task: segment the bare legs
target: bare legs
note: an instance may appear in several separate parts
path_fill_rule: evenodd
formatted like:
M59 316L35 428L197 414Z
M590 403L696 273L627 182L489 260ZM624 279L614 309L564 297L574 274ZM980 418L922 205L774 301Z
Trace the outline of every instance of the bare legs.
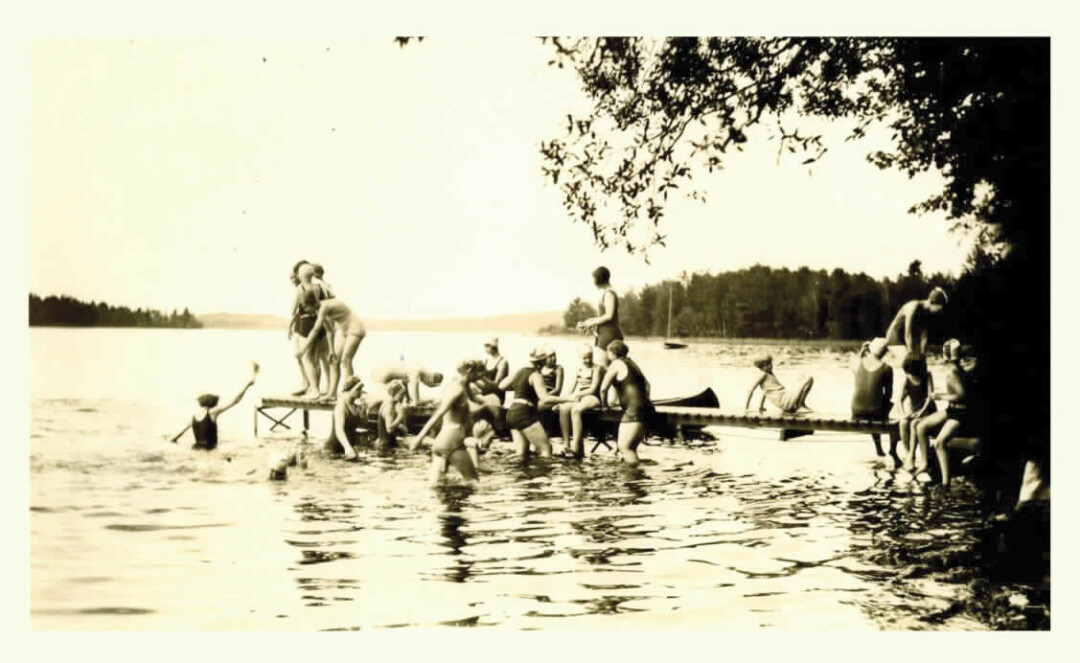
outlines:
M511 436L514 442L517 456L524 461L528 458L531 445L541 457L548 458L552 456L551 444L543 427L540 422L535 422L523 430L511 429Z
M929 435L943 425L947 421L948 417L945 411L941 410L919 420L915 425L915 431L918 443L919 454L921 455L922 461L913 471L917 475L927 470L929 459Z
M950 473L948 455L948 443L958 430L960 426L960 422L953 419L948 419L942 426L935 439L934 446L938 460L942 483L946 488L950 483Z
M600 403L596 397L589 395L576 402L559 405L559 413L560 427L563 439L572 450L575 457L582 458L584 454L583 441L584 430L583 415L585 411L599 407Z
M436 482L446 471L448 466L453 465L466 481L473 482L478 481L478 475L472 457L475 450L471 453L465 443L463 429L458 425L443 425L432 446L432 460L431 481Z
M637 447L644 438L646 433L645 422L623 422L619 424L618 433L618 447L623 461L630 465L635 465L639 462L639 458L636 452Z

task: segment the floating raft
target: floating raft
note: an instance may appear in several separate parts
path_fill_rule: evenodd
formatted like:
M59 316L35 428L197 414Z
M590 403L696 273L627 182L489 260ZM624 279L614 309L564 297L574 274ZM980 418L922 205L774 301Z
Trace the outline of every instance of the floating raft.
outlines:
M813 413L802 415L772 414L724 411L717 407L718 401L710 388L694 396L656 401L654 418L649 423L653 432L662 436L681 438L684 434L696 432L707 426L719 426L779 429L781 440L792 439L819 431L830 431L889 436L890 440L899 438L899 420L874 420ZM320 402L288 396L278 397L264 397L255 407L255 435L258 436L258 419L262 416L272 421L271 431L281 426L291 430L286 421L294 412L303 412L303 435L308 435L310 411L334 411L334 402ZM592 423L593 431L600 437L610 433L623 415L617 407L587 412L587 424ZM430 401L409 408L406 425L412 430L419 429L431 415L437 405ZM289 409L282 417L275 417L268 410ZM372 411L369 415L373 421L377 414Z

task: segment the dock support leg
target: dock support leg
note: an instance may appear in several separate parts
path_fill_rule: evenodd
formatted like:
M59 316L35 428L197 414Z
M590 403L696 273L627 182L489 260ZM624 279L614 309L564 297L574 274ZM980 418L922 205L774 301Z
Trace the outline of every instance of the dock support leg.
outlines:
M899 429L895 428L889 431L888 436L889 434L890 449L889 454L895 458L897 455L897 450L900 439L899 433Z
M780 441L787 441L795 438L814 434L812 430L785 429L780 429L780 433L779 437Z
M309 420L309 410L305 409L303 411L303 431L302 435L305 440L308 438Z
M253 436L258 439L258 406L253 409Z
M676 429L676 441L679 443L685 443L685 438L683 426L679 424Z

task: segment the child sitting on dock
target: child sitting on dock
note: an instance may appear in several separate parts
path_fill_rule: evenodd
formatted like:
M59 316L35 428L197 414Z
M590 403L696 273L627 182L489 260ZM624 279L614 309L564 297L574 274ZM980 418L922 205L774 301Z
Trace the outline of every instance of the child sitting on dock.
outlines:
M926 469L930 435L935 434L933 445L938 460L942 484L948 488L951 477L948 451L960 445L952 439L962 430L969 435L984 435L987 413L979 396L975 372L977 365L974 353L969 346L963 346L955 339L951 339L943 346L943 353L950 365L945 392L933 392L933 398L947 402L946 408L922 419L916 428L919 445L924 457L923 465L915 471L917 476ZM974 438L975 445L959 450L966 455L965 462L979 453L978 438Z
M240 402L247 391L254 384L259 368L258 362L252 362L252 375L247 383L232 401L223 406L218 406L219 396L215 394L203 394L198 397L198 403L201 409L181 431L170 440L176 443L190 427L195 437L194 449L212 450L218 445L218 435L217 420L221 414Z
M852 417L882 421L888 420L892 405L893 373L892 368L882 360L888 349L884 338L876 338L869 342L865 343L855 362L854 369L855 385L851 405ZM878 456L884 456L879 433L871 433ZM895 437L889 452L898 463L899 459L896 453Z
M932 395L934 390L932 375L929 373L925 359L908 356L903 362L904 382L900 397L901 414L900 437L907 452L904 468L910 472L915 469L916 449L916 429L920 422L937 411ZM923 466L927 463L924 455Z
M767 354L758 358L754 362L754 366L760 370L761 374L751 387L747 396L745 409L749 410L754 392L760 387L762 391L762 395L758 410L764 413L766 398L784 414L801 414L813 411L805 403L807 395L813 385L813 378L809 376L800 376L795 389L789 392L773 373L773 357Z

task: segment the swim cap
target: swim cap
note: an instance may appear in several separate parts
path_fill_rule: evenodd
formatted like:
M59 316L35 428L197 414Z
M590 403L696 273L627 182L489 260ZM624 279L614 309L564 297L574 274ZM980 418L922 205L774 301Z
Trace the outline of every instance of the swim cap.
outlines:
M219 395L207 393L199 396L198 399L199 406L209 408L217 405L219 401Z
M611 353L617 358L622 358L628 355L629 350L625 343L618 339L613 340L607 345L606 350Z
M400 379L394 379L387 386L388 393L392 396L396 397L406 393L406 386Z
M531 362L536 363L546 360L547 355L547 351L543 347L537 346L532 349L529 354L529 358Z
M753 365L760 369L765 365L773 363L773 357L769 354L765 354L759 356L753 360Z
M607 285L610 281L610 270L604 266L600 266L593 271L592 274L595 282L599 285Z
M943 357L947 360L954 360L958 359L958 354L961 344L959 340L953 338L948 340L943 344L942 351Z
M587 343L580 345L579 353L579 357L583 357L587 356L592 357L593 350L593 346Z
M489 346L498 349L499 343L498 337L493 336L486 340L483 344L485 346Z
M927 300L932 304L944 306L948 303L948 298L946 293L941 287L936 287L931 290Z
M456 367L457 373L464 375L482 370L484 366L484 362L479 360L471 359L464 359L459 361Z

